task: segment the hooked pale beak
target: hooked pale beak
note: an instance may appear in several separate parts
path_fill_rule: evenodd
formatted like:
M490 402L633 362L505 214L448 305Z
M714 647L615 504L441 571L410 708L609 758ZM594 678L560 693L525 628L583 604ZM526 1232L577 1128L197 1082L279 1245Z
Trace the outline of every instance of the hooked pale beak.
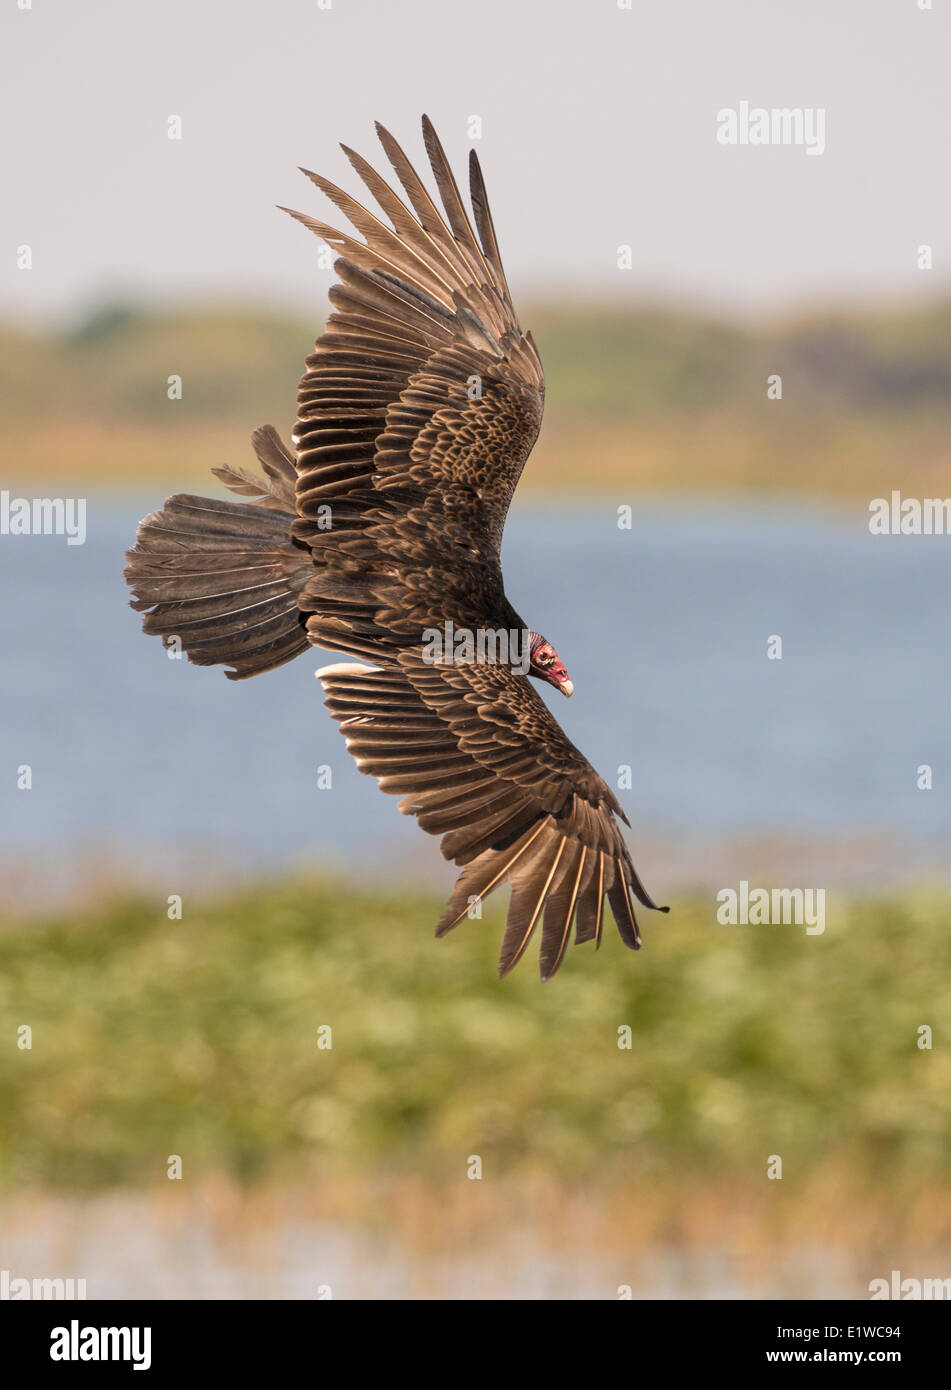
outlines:
M568 698L570 698L574 690L573 682L569 679L559 684L559 688L564 695Z

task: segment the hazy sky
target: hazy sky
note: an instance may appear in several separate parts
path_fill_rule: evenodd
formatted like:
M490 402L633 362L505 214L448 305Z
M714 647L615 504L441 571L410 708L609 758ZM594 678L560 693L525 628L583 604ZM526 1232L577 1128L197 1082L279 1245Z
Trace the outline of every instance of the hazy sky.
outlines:
M831 299L941 293L951 278L951 181L949 177L951 0L922 11L915 0L630 0L630 10L611 0L335 0L327 11L311 0L68 0L4 0L0 20L4 146L3 251L0 314L73 316L105 296L145 295L161 301L234 296L321 316L330 272L317 269L318 241L273 208L279 202L340 222L296 168L307 164L358 194L362 187L335 144L342 139L386 168L371 126L375 117L387 124L415 161L423 158L417 118L428 111L460 177L469 145L467 118L483 120L479 149L510 279L518 297L554 287L566 294L673 296L739 313ZM826 150L819 156L795 146L725 146L717 141L719 110L750 106L824 109ZM917 247L934 247L934 271L916 269ZM33 269L16 269L17 246L32 247ZM616 268L620 244L633 248L632 270ZM172 115L182 118L182 140L167 138Z

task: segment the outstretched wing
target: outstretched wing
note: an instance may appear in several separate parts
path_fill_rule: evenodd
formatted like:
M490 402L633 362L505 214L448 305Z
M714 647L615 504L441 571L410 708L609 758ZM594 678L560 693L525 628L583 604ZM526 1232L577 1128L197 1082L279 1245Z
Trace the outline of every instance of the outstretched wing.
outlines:
M402 652L397 667L377 670L361 665L328 666L319 671L329 709L361 771L375 777L384 791L404 796L399 807L429 833L442 835L442 854L463 868L436 933L443 936L496 888L510 880L512 891L499 963L500 976L508 973L521 958L540 920L542 924L540 976L550 979L562 961L574 920L577 942L601 939L604 897L608 897L623 942L634 950L641 944L631 894L647 907L656 908L635 872L617 822L624 814L612 792L566 736L530 683L506 665L427 665L416 652Z
M300 605L316 614L309 625L313 641L341 648L327 627L328 599L343 605L339 624L378 616L381 575L386 577L384 606L414 627L436 614L454 612L457 621L490 613L501 591L499 552L506 512L543 417L544 378L534 342L520 329L504 274L477 157L470 155L470 193L478 237L473 229L441 146L427 117L422 132L445 212L442 216L400 147L386 129L376 127L409 205L362 158L344 145L345 153L389 220L389 225L323 177L307 174L350 220L363 241L297 212L291 213L341 254L334 264L340 281L330 291L333 311L300 383L295 434L298 473L296 538L313 547L317 572ZM349 580L357 571L364 577L363 597Z

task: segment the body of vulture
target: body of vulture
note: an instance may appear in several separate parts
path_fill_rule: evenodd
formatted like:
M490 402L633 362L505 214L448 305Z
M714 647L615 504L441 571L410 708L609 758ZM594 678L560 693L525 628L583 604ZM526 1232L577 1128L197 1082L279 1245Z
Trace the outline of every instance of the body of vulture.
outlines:
M338 252L330 318L301 379L292 450L266 425L251 437L265 477L228 467L212 470L244 503L177 494L141 522L125 573L146 631L177 642L194 664L226 664L231 679L243 679L278 666L315 645L349 658L318 670L327 703L360 770L374 777L462 869L436 935L449 931L496 887L512 884L499 968L504 976L520 959L536 927L541 923L541 976L547 980L561 964L573 923L577 942L600 941L606 898L625 944L636 949L641 942L631 898L655 908L639 880L617 823L625 816L614 794L567 738L531 683L534 676L571 695L573 686L552 645L529 629L505 596L500 563L501 536L510 500L541 424L545 381L534 342L519 326L504 273L478 161L469 156L474 232L436 133L426 117L422 132L444 211L439 210L397 142L380 126L377 133L404 192L405 202L358 154L342 147L388 223L320 176L307 175L350 221L362 240L296 212L291 214ZM431 635L449 623L459 633L519 633L528 659L493 662L449 652L434 661Z

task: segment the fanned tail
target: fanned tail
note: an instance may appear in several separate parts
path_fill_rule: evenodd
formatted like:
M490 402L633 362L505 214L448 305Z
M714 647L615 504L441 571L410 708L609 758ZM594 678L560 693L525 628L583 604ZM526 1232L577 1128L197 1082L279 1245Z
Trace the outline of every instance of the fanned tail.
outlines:
M275 431L267 427L254 433L254 444L269 481L239 469L223 468L213 470L232 491L258 499L245 504L178 493L140 523L134 547L128 552L125 576L134 596L130 605L142 614L144 632L161 636L167 649L183 651L195 665L227 665L229 679L242 679L279 666L310 646L296 597L314 568L308 551L292 541L294 464Z

